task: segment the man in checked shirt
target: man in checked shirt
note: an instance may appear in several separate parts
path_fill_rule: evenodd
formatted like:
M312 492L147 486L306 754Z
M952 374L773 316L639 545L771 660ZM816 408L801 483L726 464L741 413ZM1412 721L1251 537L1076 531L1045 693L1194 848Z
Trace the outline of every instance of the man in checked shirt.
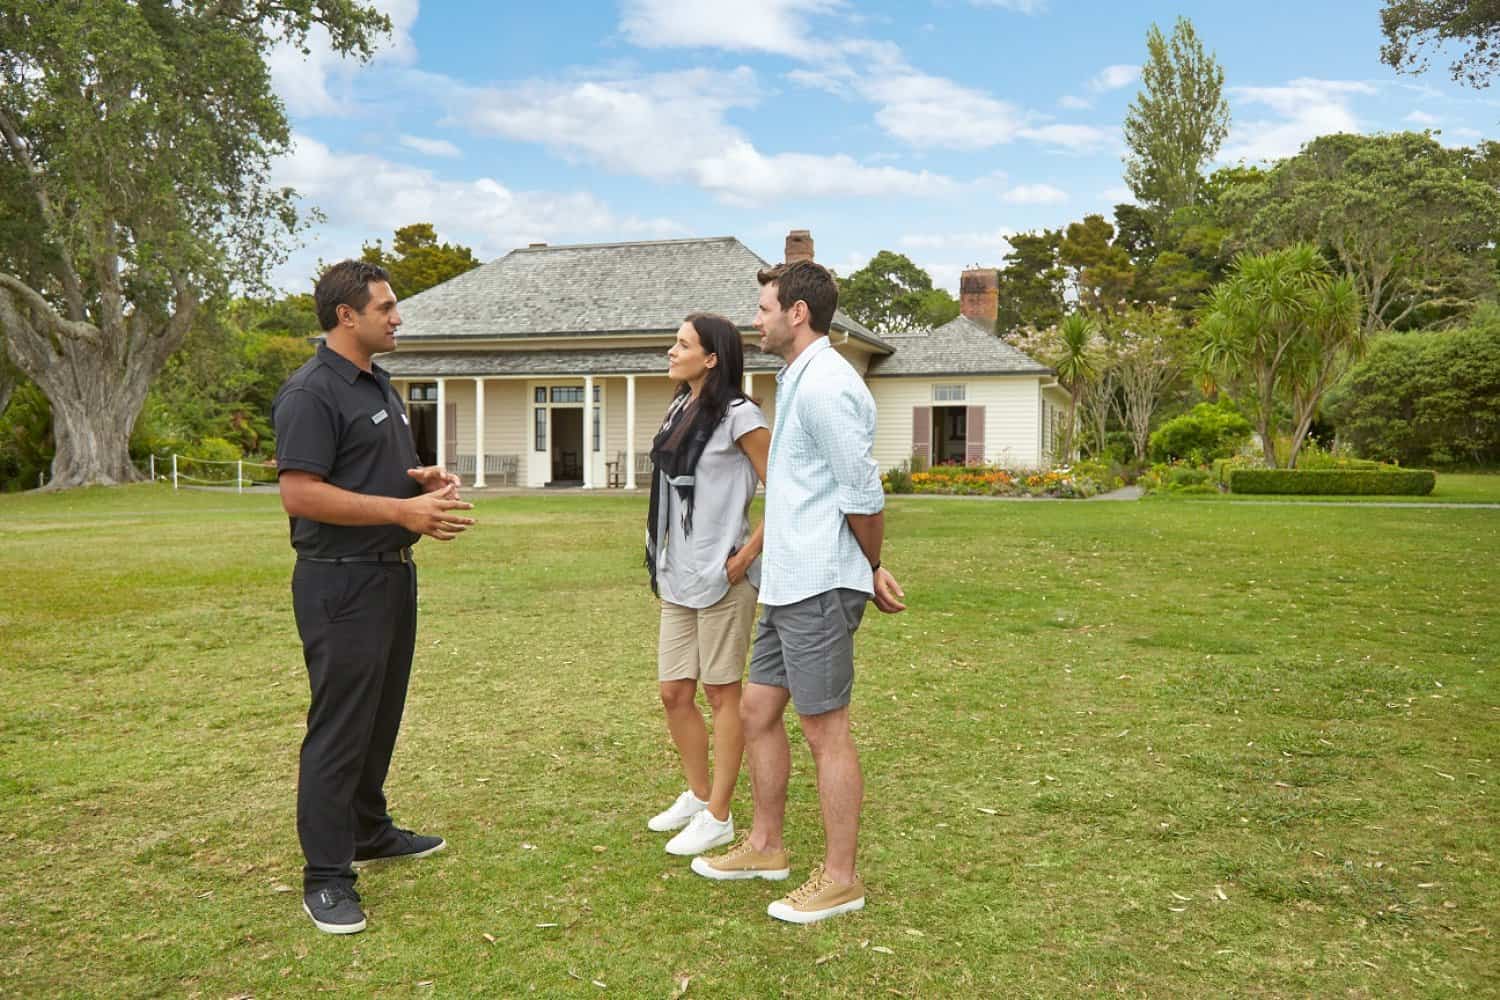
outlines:
M695 857L692 870L711 879L785 879L791 874L782 836L791 755L783 714L792 701L814 758L825 836L825 857L803 885L767 908L773 918L805 924L863 908L866 892L855 866L863 780L847 714L853 684L853 639L869 599L886 614L904 610L904 592L881 562L884 495L872 450L876 416L874 402L862 378L831 346L827 337L839 294L831 273L810 259L761 270L761 289L754 326L761 332L761 348L787 362L777 376L776 421L768 462L760 600L765 609L755 639L742 707L755 814L750 833L723 855Z

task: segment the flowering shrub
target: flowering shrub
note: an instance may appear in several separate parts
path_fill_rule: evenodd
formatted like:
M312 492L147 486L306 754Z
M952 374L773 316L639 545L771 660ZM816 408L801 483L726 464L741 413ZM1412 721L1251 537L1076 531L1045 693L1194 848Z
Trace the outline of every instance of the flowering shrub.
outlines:
M911 493L922 494L979 495L985 496L1087 497L1099 493L1099 483L1093 478L1065 468L1044 471L1008 470L997 466L945 464L906 474L900 472L883 475L883 483L887 492L898 492L897 487L909 478Z

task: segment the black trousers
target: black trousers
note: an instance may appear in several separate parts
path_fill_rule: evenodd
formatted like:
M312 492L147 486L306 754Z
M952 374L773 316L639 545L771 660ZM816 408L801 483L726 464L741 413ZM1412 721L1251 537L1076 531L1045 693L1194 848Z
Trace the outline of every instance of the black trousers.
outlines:
M403 713L415 642L417 581L412 563L361 563L329 564L298 560L292 579L293 604L312 692L306 734L301 749L297 797L297 829L305 859L304 892L335 883L352 884L356 877L351 865L356 849L378 851L394 831L382 791Z

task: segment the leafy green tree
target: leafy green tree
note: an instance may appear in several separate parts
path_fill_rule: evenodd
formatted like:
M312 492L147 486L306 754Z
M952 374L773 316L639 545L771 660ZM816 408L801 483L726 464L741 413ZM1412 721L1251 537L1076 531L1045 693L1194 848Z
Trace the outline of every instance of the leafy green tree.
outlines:
M1500 311L1491 305L1481 309L1470 325L1457 329L1384 334L1372 339L1368 353L1328 395L1324 411L1340 437L1362 456L1412 465L1462 463L1483 466L1500 465Z
M840 306L851 316L878 334L897 334L916 329L935 328L955 318L959 312L959 304L945 289L934 289L929 275L903 254L880 250L865 267L840 280Z
M1495 287L1493 245L1500 230L1500 190L1470 173L1477 171L1475 149L1446 149L1430 136L1411 132L1389 135L1328 135L1310 141L1298 155L1283 161L1257 181L1235 185L1223 195L1229 215L1246 220L1242 243L1257 251L1305 241L1318 245L1352 283L1363 304L1362 325L1367 333L1460 315Z
M1231 276L1211 291L1203 322L1205 360L1222 384L1234 392L1250 413L1268 466L1277 467L1276 438L1280 432L1291 440L1286 465L1292 468L1325 393L1362 352L1364 341L1359 294L1350 276L1335 276L1313 245L1302 243L1260 255L1244 254L1237 259Z
M1012 247L998 273L999 299L997 327L1000 331L1012 331L1027 327L1037 330L1049 328L1061 322L1065 311L1065 282L1068 274L1058 258L1063 235L1057 230L1044 230L1040 232L1015 234L1008 241Z
M1073 312L1066 316L1057 328L1059 349L1053 363L1059 382L1069 391L1069 407L1066 420L1062 454L1066 463L1074 456L1078 404L1096 370L1093 346L1098 333L1095 324L1081 312Z
M8 0L0 9L0 288L0 332L10 357L50 400L56 443L52 483L58 487L133 480L128 441L151 382L187 335L203 303L222 294L231 282L252 286L284 252L285 238L298 225L292 192L270 185L270 162L289 147L290 130L281 104L272 91L264 56L279 40L301 45L314 25L323 27L337 52L367 58L376 37L391 27L383 14L356 0L218 0L214 3L155 0Z
M52 432L51 412L45 395L32 383L23 379L14 389L6 409L0 415L0 491L34 490L51 462L55 448Z
M1125 179L1141 204L1153 210L1163 222L1176 210L1196 204L1202 184L1201 168L1212 159L1227 134L1230 120L1228 102L1223 96L1224 72L1213 55L1205 52L1190 20L1179 16L1169 41L1154 23L1147 33L1148 58L1142 69L1142 89L1127 110L1123 136L1130 152L1125 156Z
M1103 367L1110 375L1109 384L1112 388L1109 398L1120 425L1129 436L1133 456L1143 460L1148 454L1149 437L1155 417L1187 365L1187 345L1191 342L1180 312L1171 309L1142 305L1131 307L1109 318L1105 328Z
M433 225L429 223L417 223L398 228L395 232L391 250L386 253L380 240L362 247L362 258L383 267L390 273L392 289L399 298L406 298L480 266L469 247L456 244L439 243Z
M1115 230L1102 215L1089 214L1082 221L1068 224L1059 248L1059 261L1068 271L1078 301L1083 307L1099 312L1116 312L1127 307L1134 296L1136 273L1128 251L1114 242Z
M1453 79L1483 89L1500 64L1500 5L1492 0L1387 0L1381 12L1381 26L1387 40L1381 50L1381 60L1398 71L1413 73L1424 71L1428 64L1425 50L1429 44L1441 46L1457 42L1462 45L1460 55L1448 66Z

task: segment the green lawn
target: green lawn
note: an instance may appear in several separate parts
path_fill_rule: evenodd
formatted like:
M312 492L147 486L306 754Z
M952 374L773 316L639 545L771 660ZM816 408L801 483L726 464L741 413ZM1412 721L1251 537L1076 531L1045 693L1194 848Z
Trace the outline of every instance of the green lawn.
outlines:
M885 559L906 587L912 610L896 618L870 614L860 635L854 719L868 777L862 861L871 901L863 913L800 929L764 916L777 886L702 881L643 827L680 789L654 688L655 607L639 564L644 500L617 496L500 498L480 502L481 525L455 543L420 545L424 616L407 717L388 788L397 820L450 838L446 854L361 878L372 929L345 940L317 934L301 913L292 793L307 690L289 605L287 528L274 499L143 488L0 498L0 857L0 996L188 996L672 996L687 978L687 996L1475 996L1500 994L1497 759L1500 755L1500 512L1485 509L1306 507L1243 504L891 501ZM789 811L794 886L820 851L810 758L797 746ZM750 821L748 784L741 784L736 821Z
M1152 494L1152 499L1197 500L1225 500L1235 502L1258 501L1284 502L1301 501L1357 503L1380 503L1384 502L1407 503L1500 503L1500 473L1452 473L1438 472L1433 492L1425 496L1370 495L1366 496L1335 495L1331 496L1228 494L1176 494L1164 493Z

